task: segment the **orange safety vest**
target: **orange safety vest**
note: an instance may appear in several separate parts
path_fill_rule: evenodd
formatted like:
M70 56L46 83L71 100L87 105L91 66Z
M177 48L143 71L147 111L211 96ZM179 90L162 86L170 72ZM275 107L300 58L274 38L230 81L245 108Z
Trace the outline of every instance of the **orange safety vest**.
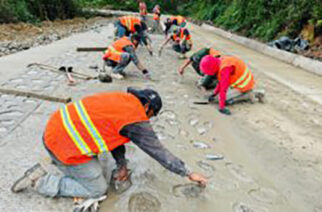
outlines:
M222 55L221 52L212 48L210 48L209 51L209 55L213 56L214 57L220 57Z
M133 46L134 48L134 45L128 38L124 36L116 41L111 45L108 48L105 52L103 59L106 60L108 59L119 63L120 62L122 53L126 51L122 50L127 46Z
M174 16L170 17L171 22L174 22L172 21L177 20L177 24L180 25L184 22L185 22L185 18L182 16Z
M175 32L172 36L172 38L175 42L178 38L181 40L185 38L185 40L190 41L190 43L192 43L191 39L191 35L190 32L188 36L183 35L185 34L184 33L185 28L180 28L179 37Z
M144 108L139 99L132 94L120 92L112 92L110 93L102 93L86 97L76 102L67 104L62 108L54 113L49 120L44 135L45 146L63 163L69 165L75 165L88 162L93 157L101 153L110 151L130 141L129 139L119 134L124 126L138 122L149 121Z
M253 75L249 69L244 62L240 59L236 57L232 56L223 56L221 59L220 69L217 76L219 81L220 81L221 77L221 71L225 68L231 66L235 67L234 68L234 72L230 75L230 85L231 87L236 89L243 93L249 91L253 88L255 83Z
M140 25L141 27L141 20L139 18L132 16L122 16L124 17L120 17L119 19L121 23L128 31L132 33L136 32L134 26L136 25Z

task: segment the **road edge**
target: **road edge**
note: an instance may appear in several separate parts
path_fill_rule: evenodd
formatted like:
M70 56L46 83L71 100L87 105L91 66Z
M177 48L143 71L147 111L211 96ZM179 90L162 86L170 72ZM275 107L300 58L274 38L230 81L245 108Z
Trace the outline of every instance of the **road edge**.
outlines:
M322 76L322 62L308 58L303 56L273 48L269 46L254 40L241 36L232 33L216 27L203 23L201 26L201 28L208 30L220 36L233 41L246 47L262 53L266 55L270 56L274 58L301 68L304 70L317 75Z

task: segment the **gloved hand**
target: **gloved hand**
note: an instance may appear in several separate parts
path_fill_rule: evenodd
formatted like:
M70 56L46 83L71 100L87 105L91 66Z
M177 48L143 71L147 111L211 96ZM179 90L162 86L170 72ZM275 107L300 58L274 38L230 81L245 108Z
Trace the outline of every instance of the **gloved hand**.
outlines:
M148 70L144 69L142 72L144 79L149 80L153 79L151 77L151 76L150 72Z
M231 113L229 109L225 108L221 109L219 109L219 112L226 115L231 115Z
M213 102L215 99L216 95L215 94L211 94L208 98L208 102Z
M107 196L105 195L98 198L92 198L85 200L81 203L77 205L74 206L73 211L74 212L97 212L99 207L99 202L100 202L106 199Z

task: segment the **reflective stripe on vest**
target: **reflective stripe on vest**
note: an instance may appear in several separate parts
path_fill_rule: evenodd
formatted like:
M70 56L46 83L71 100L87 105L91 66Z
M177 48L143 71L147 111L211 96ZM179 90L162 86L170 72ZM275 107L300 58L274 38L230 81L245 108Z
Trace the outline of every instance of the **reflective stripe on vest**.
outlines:
M79 117L81 119L82 123L85 127L97 146L100 152L107 152L109 151L107 146L106 143L97 129L93 123L84 106L81 100L74 104Z
M108 152L109 150L103 138L92 121L81 100L77 102L73 103L73 105L75 108L79 118L81 121L83 125L87 130L87 132L91 137L95 143L98 148L100 152ZM80 134L77 130L72 120L71 120L69 112L67 106L66 106L61 109L61 119L62 117L64 127L68 134L82 154L87 155L89 156L94 155L92 151Z
M131 25L131 21L130 17L126 17L125 20L127 29L130 31L132 31Z
M241 77L237 80L230 86L234 87L241 88L241 89L245 87L250 81L252 77L252 76L248 68L246 68L246 69Z
M120 55L123 53L118 51L112 46L109 46L107 51L106 54L108 52L112 54L115 54Z
M60 111L61 116L63 123L64 128L79 150L83 155L87 155L89 156L93 155L92 151L91 150L81 136L77 130L70 117L70 115L68 111L67 106L64 106Z

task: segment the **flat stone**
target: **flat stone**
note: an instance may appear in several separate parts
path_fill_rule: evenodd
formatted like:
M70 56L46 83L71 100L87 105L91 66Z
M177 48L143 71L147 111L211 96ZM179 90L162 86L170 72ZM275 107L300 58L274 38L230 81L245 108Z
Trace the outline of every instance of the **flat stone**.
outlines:
M128 207L130 212L159 212L161 209L161 204L159 200L150 193L146 192L139 192L141 193L136 193L132 194L130 198L128 203Z

